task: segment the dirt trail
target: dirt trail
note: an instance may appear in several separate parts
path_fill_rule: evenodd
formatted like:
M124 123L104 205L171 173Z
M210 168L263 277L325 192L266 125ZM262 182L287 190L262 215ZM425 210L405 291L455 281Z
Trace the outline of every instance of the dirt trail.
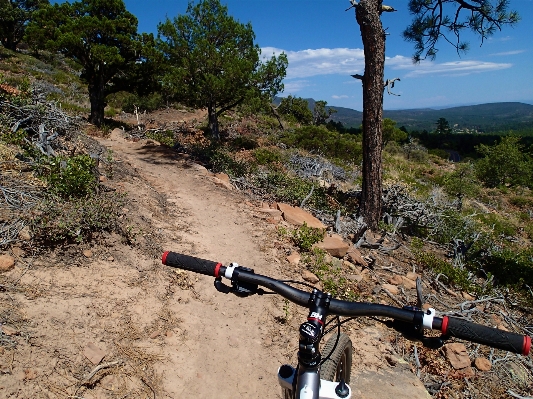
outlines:
M99 141L112 150L117 161L117 176L105 185L130 192L131 209L124 209L124 217L140 222L134 225L135 245L130 245L117 235L109 235L90 245L72 246L44 254L16 254L17 262L13 270L5 274L11 288L1 299L11 311L10 318L19 329L12 336L17 348L0 348L0 397L5 398L237 398L280 398L275 372L280 364L293 357L297 346L296 327L301 320L295 317L291 324L283 326L275 319L283 316L283 301L268 296L243 299L215 292L212 278L195 276L163 267L159 259L161 249L178 251L226 263L235 261L268 275L281 277L282 257L270 243L275 233L275 227L254 215L254 208L238 193L220 186L206 170L171 151L146 140L135 142L125 140L119 132ZM384 359L383 352L390 352L390 346L373 328L356 326L350 330L356 346L354 365L356 397L426 398L420 382L405 368L390 368ZM88 359L93 352L87 347L90 342L106 356L101 362L108 367L98 370ZM387 377L355 373L364 370L387 369ZM379 378L389 380L399 377L400 384L383 384Z

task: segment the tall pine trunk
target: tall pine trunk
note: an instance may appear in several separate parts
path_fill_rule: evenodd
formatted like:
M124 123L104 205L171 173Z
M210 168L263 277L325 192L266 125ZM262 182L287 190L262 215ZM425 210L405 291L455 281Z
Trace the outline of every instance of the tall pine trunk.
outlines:
M91 109L89 118L89 122L99 127L104 123L105 96L105 86L103 78L98 77L89 83L88 88L91 106Z
M356 7L356 19L360 27L365 57L365 71L362 79L363 91L363 179L359 213L369 228L375 230L381 217L382 201L382 130L383 108L385 49L385 35L380 18L382 5L382 0L361 0Z
M216 109L216 105L212 104L208 104L208 117L209 129L211 133L214 140L220 140L220 137L218 123L218 119Z

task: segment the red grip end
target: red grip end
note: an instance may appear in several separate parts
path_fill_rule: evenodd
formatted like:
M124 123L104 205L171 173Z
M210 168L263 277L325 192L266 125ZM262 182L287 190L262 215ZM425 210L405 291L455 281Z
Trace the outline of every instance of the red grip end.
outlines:
M531 337L527 336L524 336L524 342L522 354L523 356L527 356L529 353L531 346Z
M167 251L163 253L162 258L162 264L166 265L166 259L170 251Z
M443 335L446 335L448 326L448 322L449 320L448 316L444 316L442 320L441 331Z
M223 265L220 263L218 263L215 268L214 275L217 279L219 276L220 267Z

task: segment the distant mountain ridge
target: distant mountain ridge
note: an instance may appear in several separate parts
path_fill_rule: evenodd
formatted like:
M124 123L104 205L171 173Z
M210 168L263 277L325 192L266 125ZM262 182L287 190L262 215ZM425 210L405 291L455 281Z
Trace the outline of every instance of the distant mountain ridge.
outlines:
M397 122L398 127L404 126L410 131L416 130L421 131L426 130L430 132L435 130L437 120L442 117L446 119L455 131L465 131L485 133L507 132L512 131L518 134L533 135L533 105L517 102L499 102L438 109L429 108L398 110L384 110L384 118L390 118ZM348 108L328 105L328 107L336 109L338 113L332 114L332 120L343 123L347 127L359 127L362 122L362 112ZM313 109L315 101L314 99L307 99L310 109ZM278 98L276 102L278 103L282 100Z
M439 118L445 118L456 131L477 131L481 133L491 133L511 130L517 133L533 133L533 105L517 102L502 102L447 108L438 110L430 109L384 110L384 118L389 118L395 120L398 126L405 126L409 131L416 130L434 131ZM330 106L339 112L332 115L332 120L342 122L345 126L356 127L360 126L362 119L362 113L348 108Z

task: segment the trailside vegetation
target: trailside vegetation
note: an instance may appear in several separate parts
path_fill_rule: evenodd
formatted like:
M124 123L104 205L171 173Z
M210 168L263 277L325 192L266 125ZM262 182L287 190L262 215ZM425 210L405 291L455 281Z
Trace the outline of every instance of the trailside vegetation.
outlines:
M209 129L215 139L220 139L218 123L220 115L242 103L246 99L252 97L263 97L270 101L275 94L283 90L283 81L288 63L286 55L273 56L263 62L260 58L261 52L259 46L254 43L255 35L250 23L245 24L241 23L228 14L228 9L217 0L202 0L197 4L189 3L186 14L177 16L172 20L168 19L158 26L158 47L163 52L169 67L163 79L165 90L175 99L189 106L199 108L204 107L208 109Z
M122 85L113 84L113 80L142 61L143 42L150 39L137 33L137 18L126 10L123 0L84 0L79 2L48 5L35 12L32 20L28 25L26 34L28 41L36 47L62 53L73 59L83 67L81 77L87 84L91 107L89 121L97 126L102 126L104 118L105 99L107 95L122 89Z

